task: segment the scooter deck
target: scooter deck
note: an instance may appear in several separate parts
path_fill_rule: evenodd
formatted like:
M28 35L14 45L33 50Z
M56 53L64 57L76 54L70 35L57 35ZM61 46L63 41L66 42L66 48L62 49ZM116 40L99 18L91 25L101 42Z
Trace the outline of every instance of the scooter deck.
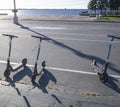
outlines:
M12 67L14 69L12 70L13 72L18 70L19 69L25 65L21 62Z

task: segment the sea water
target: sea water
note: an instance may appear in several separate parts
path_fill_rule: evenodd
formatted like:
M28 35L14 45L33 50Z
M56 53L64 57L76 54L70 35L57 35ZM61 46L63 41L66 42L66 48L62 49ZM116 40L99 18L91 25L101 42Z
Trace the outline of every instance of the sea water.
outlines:
M96 14L100 13L100 10L96 10L95 12L95 10L81 9L18 9L17 15L20 16L18 15L23 15L30 16L28 15L37 16L35 15L40 16L77 16L80 15L78 16L83 15ZM9 15L13 15L12 9L11 11L10 9L4 10L0 9L0 15L4 15L8 14ZM102 13L105 14L109 14L110 12L110 10L103 10ZM118 10L112 10L112 14L115 14L117 11ZM119 12L120 14L120 9Z
M17 15L36 15L40 16L38 15L43 16L70 16L81 15L83 13L88 14L89 12L89 10L87 9L18 9ZM0 13L7 13L9 15L13 15L13 14L12 10L0 10Z

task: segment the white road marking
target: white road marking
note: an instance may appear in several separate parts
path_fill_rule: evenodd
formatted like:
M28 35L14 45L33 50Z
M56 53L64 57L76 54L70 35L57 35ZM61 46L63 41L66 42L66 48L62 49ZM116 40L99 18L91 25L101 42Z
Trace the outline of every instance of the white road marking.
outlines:
M84 71L77 70L65 69L61 68L49 67L45 67L48 69L61 71L73 72L83 74L93 75L97 75L97 73L95 73ZM115 78L120 78L120 76L118 75L108 75Z
M15 65L20 64L15 62L10 62L11 65ZM7 64L7 61L4 61L0 60L0 63ZM34 65L28 64L25 66L34 67Z
M59 35L57 34L62 35L72 36L76 36L81 37L79 36L86 37L102 37L102 38L107 36L105 35L97 35L99 34L96 35L92 34L94 35L89 34L85 34L84 32L84 34L80 33L75 33L69 32L71 33L67 32L68 33L62 32L57 33L53 32L50 32L46 33L46 32L43 34L48 35L46 34L57 35L55 34Z
M114 78L119 78L120 80L120 76L116 75L108 75Z
M74 70L61 68L51 67L44 67L47 69L60 71L67 72L71 72L83 74L90 75L97 75L97 73L88 72L86 71ZM120 79L120 76L118 75L108 75L114 78L116 78ZM13 62L9 62L13 65L16 65L20 63ZM0 60L0 63L7 64L7 62L5 61ZM30 64L25 65L29 67L34 67L34 65Z
M60 68L50 67L45 67L48 69L61 71L73 72L78 73L84 74L97 75L97 73L88 72L84 71L75 70L67 69Z
M52 37L54 38L49 38L52 39L65 40L78 41L83 41L84 43L84 41L88 42L86 41L91 42L101 42L104 43L102 42L107 43L110 41L100 40L96 40L84 39L80 39L68 38L64 38ZM120 42L116 41L113 41L113 43L120 43Z
M52 26L48 27L44 26L45 27L41 26L35 26L37 27L32 27L30 28L37 29L45 29L50 30L48 29L53 30L58 30L67 29L69 28L63 27L50 27Z
M85 39L81 39L69 38L55 37L48 37L48 40L53 40L51 39L56 40L64 40L75 41L88 42L98 42L105 43L109 43L109 41L101 40L97 40ZM21 36L18 38L32 38L29 36ZM117 43L120 44L120 42L118 41L113 41L113 43Z

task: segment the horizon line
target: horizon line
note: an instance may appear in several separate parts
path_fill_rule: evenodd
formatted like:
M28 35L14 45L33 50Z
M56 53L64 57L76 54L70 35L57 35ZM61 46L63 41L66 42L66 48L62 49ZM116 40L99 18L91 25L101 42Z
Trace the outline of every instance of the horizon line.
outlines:
M68 10L71 9L77 9L75 10L80 9L87 9L87 8L17 8L17 10L32 10L30 9L35 10L44 9L48 10L47 9L51 10L49 9L57 9L55 10L60 9ZM13 8L9 8L7 9L0 9L1 10L13 10ZM88 9L88 10L89 10L90 9Z

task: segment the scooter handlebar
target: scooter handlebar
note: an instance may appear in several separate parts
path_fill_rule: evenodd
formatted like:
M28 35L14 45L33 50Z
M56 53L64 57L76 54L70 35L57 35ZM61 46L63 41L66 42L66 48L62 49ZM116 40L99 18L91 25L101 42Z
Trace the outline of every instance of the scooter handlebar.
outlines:
M12 37L17 38L19 37L17 36L6 34L1 34L4 36L8 36L12 38Z
M120 39L120 37L111 35L108 35L106 36L112 38L112 40L115 39Z
M31 35L31 37L38 38L41 40L47 40L47 38L45 38L38 36Z

